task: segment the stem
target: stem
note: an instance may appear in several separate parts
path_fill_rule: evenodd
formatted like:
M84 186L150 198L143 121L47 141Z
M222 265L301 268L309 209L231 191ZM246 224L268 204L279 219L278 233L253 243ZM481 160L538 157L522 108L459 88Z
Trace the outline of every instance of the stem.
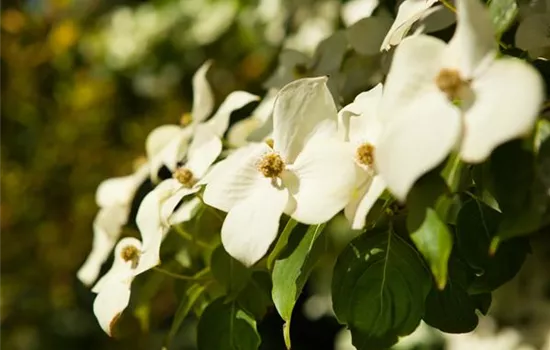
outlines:
M192 242L197 245L201 247L210 249L215 248L206 242L199 240L194 236L185 231L184 229L177 225L176 225L174 226L173 226L180 236L185 239Z
M219 220L223 222L224 220L215 209L211 207L205 203L201 193L196 193L196 196L207 209L208 210L216 216Z
M164 269L159 267L154 267L153 270L157 271L164 274L177 279L191 281L197 281L204 280L208 279L204 276L211 270L208 268L206 268L200 271L194 275L192 276L181 275Z
M450 3L446 0L439 0L442 4L444 6L451 11L456 14L456 12L457 12L455 7Z

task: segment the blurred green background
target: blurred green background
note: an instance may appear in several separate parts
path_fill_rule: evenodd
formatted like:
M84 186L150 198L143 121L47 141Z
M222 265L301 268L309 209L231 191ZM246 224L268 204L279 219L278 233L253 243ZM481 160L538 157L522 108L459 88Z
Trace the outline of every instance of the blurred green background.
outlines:
M279 28L267 28L275 14L257 1L173 0L152 1L90 0L23 0L15 2L2 2L1 25L2 114L1 137L2 174L1 179L1 344L3 349L151 349L150 336L138 335L113 342L99 328L92 312L93 294L77 281L75 274L90 250L92 238L92 221L97 209L94 198L96 186L105 178L130 174L136 160L144 154L144 143L147 133L158 125L177 122L181 114L190 110L192 93L190 80L196 69L209 57L216 62L209 75L218 103L232 90L241 89L263 95L261 84L276 64L282 32L288 29L288 12L279 14ZM163 310L169 316L175 307L169 297Z

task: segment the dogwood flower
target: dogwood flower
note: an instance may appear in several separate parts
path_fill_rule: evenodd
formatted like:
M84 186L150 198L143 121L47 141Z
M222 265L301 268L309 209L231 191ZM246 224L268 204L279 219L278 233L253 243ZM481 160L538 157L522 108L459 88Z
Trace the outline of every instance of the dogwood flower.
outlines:
M151 176L153 180L157 181L159 169L164 165L172 172L176 169L178 163L186 154L188 145L197 126L203 123L210 125L218 137L222 136L228 128L231 113L260 98L245 91L237 91L230 93L213 116L207 120L213 109L214 99L211 88L206 78L207 72L211 65L211 61L207 61L198 69L193 78L193 107L191 113L187 113L182 116L179 125L162 125L153 130L148 136L146 142L146 149L148 158L151 164Z
M108 179L102 182L98 187L96 193L96 202L100 208L93 222L93 234L92 249L86 260L77 273L78 279L86 285L90 285L97 279L102 265L107 259L118 239L123 226L127 223L131 208L132 201L138 188L146 179L149 173L149 169L147 164L139 167L137 171L132 175Z
M399 200L404 200L410 188L419 177L442 162L453 149L458 148L461 160L472 163L479 163L486 159L496 146L525 134L533 127L543 96L543 82L537 71L523 61L512 58L497 58L497 49L487 9L477 0L457 0L458 23L454 36L448 44L438 39L423 35L407 38L397 47L385 85L384 96L382 101L384 128L375 152L375 165L390 189Z
M277 93L277 89L270 89L266 95L250 116L233 124L228 131L227 138L229 145L235 148L243 146L252 141L258 142L263 140L271 134L273 124L271 119L275 98Z
M374 168L374 152L382 130L382 123L379 119L380 115L378 109L382 96L382 85L379 84L370 90L359 94L352 103L344 107L339 113L339 121L343 131L345 140L350 142L354 149L357 172L357 177L356 189L351 200L345 208L344 213L351 225L351 229L362 229L365 225L366 216L376 201L386 188L385 182Z
M208 176L204 197L205 203L228 213L224 221L221 234L222 242L227 252L247 266L254 264L265 254L277 235L280 217L284 213L305 224L318 224L329 220L348 203L355 181L355 165L349 147L337 138L337 111L327 86L327 77L301 79L287 85L278 93L273 112L273 139L262 143L253 143L236 151L212 169Z
M149 260L146 255L142 251L142 243L136 238L127 237L120 240L115 248L113 264L111 268L95 285L91 291L97 294L93 307L94 313L102 329L111 337L115 324L128 305L131 293L131 284L135 276L148 269L142 268L142 261Z
M204 176L221 152L222 146L221 140L208 125L199 125L196 130L194 138L190 146L186 163L175 170L172 178L162 181L158 186L145 196L139 207L136 217L136 222L143 239L143 251L148 252L147 261L142 261L142 266L149 268L156 265L160 262L159 254L161 243L169 230L170 226L190 220L193 216L200 202L199 200L194 198L189 201L183 202L177 210L176 208L183 199L198 192L200 188L199 180Z
M423 20L428 28L420 28L424 32L433 32L444 28L452 24L454 20L450 15L449 11L440 6L433 6L439 0L405 0L400 5L398 9L397 15L391 27L387 33L381 45L381 50L388 50L393 46L398 45L409 32L415 23Z

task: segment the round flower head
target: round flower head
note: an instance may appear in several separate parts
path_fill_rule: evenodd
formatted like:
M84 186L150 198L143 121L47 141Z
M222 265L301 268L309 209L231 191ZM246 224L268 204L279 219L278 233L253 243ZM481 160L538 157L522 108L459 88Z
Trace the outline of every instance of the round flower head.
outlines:
M382 124L379 113L379 106L382 95L383 85L379 84L370 90L359 94L352 103L344 107L339 113L339 119L340 129L346 141L349 141L354 150L357 177L356 188L350 201L345 208L344 212L353 229L362 229L365 225L365 217L386 187L385 183L374 167L374 155L382 129Z
M100 209L93 222L93 228L94 234L92 244L92 249L85 262L77 272L77 276L82 283L90 285L97 279L102 265L107 259L118 239L123 226L127 223L130 212L132 201L138 188L146 179L149 172L149 166L146 164L139 167L137 171L131 175L122 177L107 179L100 184L96 192L96 201Z
M228 253L249 267L264 256L277 235L280 217L284 212L303 224L319 224L330 219L347 204L354 186L355 178L355 167L349 147L337 138L337 114L335 105L326 85L327 77L301 79L287 85L280 91L275 102L273 117L273 142L253 143L236 151L216 166L209 175L204 197L206 203L228 213L222 227L222 243Z
M384 178L389 188L399 200L405 200L407 193L418 178L441 163L453 149L458 149L461 159L471 163L479 163L486 159L498 145L528 133L533 126L543 97L543 82L537 71L526 62L513 58L496 58L497 50L492 25L486 8L477 0L457 0L457 26L454 36L448 44L438 39L422 35L407 38L397 47L386 82L381 108L384 129L374 155L376 168Z
M211 65L212 61L207 61L198 69L193 78L193 105L191 113L184 114L180 120L180 125L163 125L153 130L148 136L146 142L147 155L151 165L151 176L154 181L158 181L158 171L163 165L173 172L176 168L179 161L185 157L189 143L193 136L197 126L204 123L209 125L218 137L222 137L228 127L231 113L258 99L259 97L244 91L237 91L230 93L220 106L214 115L208 119L214 107L214 99L212 90L206 78L207 73Z
M111 269L97 282L92 291L97 294L93 307L95 315L101 327L107 334L111 336L115 325L124 310L128 305L130 299L131 289L131 284L137 272L142 259L141 242L134 238L123 238L116 246L114 252L114 260Z

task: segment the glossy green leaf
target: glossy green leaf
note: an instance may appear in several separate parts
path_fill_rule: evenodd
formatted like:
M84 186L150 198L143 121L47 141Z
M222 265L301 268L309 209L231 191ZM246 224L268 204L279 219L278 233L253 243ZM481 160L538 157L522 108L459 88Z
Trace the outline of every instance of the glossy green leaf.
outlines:
M177 333L186 317L197 300L202 294L205 290L205 286L200 284L195 283L188 288L185 293L182 297L178 307L175 313L173 321L169 332L166 341L168 347Z
M267 265L269 270L272 270L274 262L281 253L286 247L291 233L298 223L295 219L289 218L287 222L274 247L267 259Z
M447 333L463 333L471 331L478 325L478 318L475 312L478 303L476 299L468 294L468 288L474 276L468 266L457 258L452 257L449 262L449 282L443 291L433 287L426 300L426 307L423 319L429 325Z
M498 38L511 26L514 21L518 13L518 8L516 0L491 0L489 3L489 7L490 15Z
M299 296L313 268L319 257L324 251L324 240L320 238L325 224L310 226L304 234L299 230L295 230L290 238L286 249L275 262L272 274L273 287L272 292L272 299L279 313L283 319L288 322L290 320L295 303Z
M494 254L491 254L491 243L497 232L503 215L481 202L472 198L464 204L459 213L457 223L457 247L461 256L470 266L478 271L478 275L470 288L470 292L480 293L492 291L515 276L521 267L529 250L528 241L524 238L518 237L502 242Z
M434 276L439 289L443 289L447 281L448 260L452 249L452 236L446 224L441 220L433 209L428 209L423 223L417 230L411 233L411 237L417 248L422 254L427 261Z
M361 342L377 344L411 333L418 325L424 311L424 301L431 287L431 278L417 251L401 237L390 230L375 230L366 233L352 241L340 255L334 269L332 288L333 309L339 321L360 332Z
M351 328L350 330L352 337L352 343L357 350L386 350L390 348L394 344L398 342L398 337L394 334L390 334L383 337L374 337L370 334L368 332L364 332L356 328Z
M234 302L224 303L222 298L214 300L204 311L198 323L197 334L197 346L199 350L249 350L258 349L260 343L260 339L256 327L256 322Z
M244 266L244 265L229 255L225 250L221 244L213 252L211 258L211 270L214 277L225 289L226 293L230 296L236 295L239 292L245 287L251 275L252 271Z
M407 219L407 229L411 232L415 232L424 222L429 208L436 208L439 199L445 194L449 192L446 182L435 172L430 172L419 179L415 184L409 193L406 201L408 210Z
M262 271L255 271L252 275L244 289L238 294L237 301L244 310L253 315L256 320L261 320L267 311L273 304L271 300L271 293L272 285L269 273Z

